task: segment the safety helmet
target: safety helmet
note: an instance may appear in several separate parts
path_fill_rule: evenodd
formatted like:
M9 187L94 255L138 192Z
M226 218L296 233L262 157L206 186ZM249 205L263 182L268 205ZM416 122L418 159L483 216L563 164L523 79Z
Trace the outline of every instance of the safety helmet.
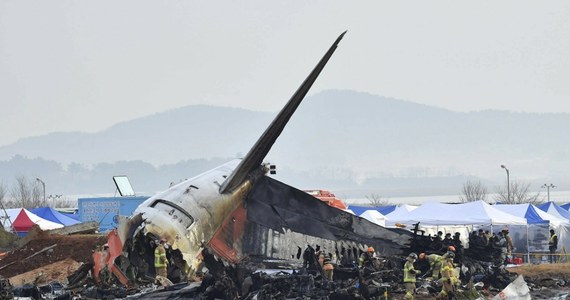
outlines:
M408 257L412 259L416 260L418 257L416 253L413 252L409 254Z
M370 246L369 248L368 246L367 252L375 252L375 249L374 248Z
M426 254L424 253L420 253L419 255L419 259L422 260L425 258Z
M449 251L451 251L455 252L456 250L454 246L450 245L448 248Z

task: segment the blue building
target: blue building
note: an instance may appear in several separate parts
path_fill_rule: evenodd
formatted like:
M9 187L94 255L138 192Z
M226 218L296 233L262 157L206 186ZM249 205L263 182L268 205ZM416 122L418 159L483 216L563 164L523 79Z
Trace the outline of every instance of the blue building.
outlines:
M105 232L118 227L119 220L119 216L131 216L135 209L143 202L149 198L149 196L134 196L130 197L110 197L88 198L78 198L78 212L80 221L83 222L95 221L99 223L99 232Z

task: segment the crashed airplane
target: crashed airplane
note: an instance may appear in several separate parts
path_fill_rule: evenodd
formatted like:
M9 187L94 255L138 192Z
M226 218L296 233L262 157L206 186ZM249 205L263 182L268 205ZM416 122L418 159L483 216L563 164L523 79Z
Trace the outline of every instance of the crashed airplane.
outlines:
M188 277L202 269L204 249L229 263L238 263L245 258L255 256L285 259L300 258L301 249L309 245L317 245L328 252L357 259L360 250L367 246L373 246L383 254L401 254L411 236L408 230L383 228L364 219L333 207L302 191L268 177L269 166L263 160L316 79L334 52L346 32L343 32L335 41L316 66L243 159L237 159L173 186L153 196L140 205L129 220L121 226L119 235L132 265L140 265L141 260L147 261L152 270L153 252L143 250L156 239L165 239L177 256L174 260L177 267Z

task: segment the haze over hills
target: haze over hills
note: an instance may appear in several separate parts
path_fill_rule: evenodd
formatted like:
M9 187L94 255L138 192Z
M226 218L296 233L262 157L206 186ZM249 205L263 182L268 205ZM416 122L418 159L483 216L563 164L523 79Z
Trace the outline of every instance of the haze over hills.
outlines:
M458 193L464 180L477 177L490 184L502 184L505 173L499 166L506 163L511 170L511 179L532 182L539 184L553 182L562 189L567 188L570 177L570 140L566 136L570 123L570 114L548 114L489 111L462 113L359 92L331 90L308 97L301 105L270 152L266 160L277 165L278 170L277 179L302 188L336 188L350 193L365 194L372 192L380 194L430 194L430 187L440 192ZM239 157L246 153L276 114L234 108L207 106L188 106L117 124L97 133L53 133L43 136L25 138L13 144L0 147L0 161L7 161L18 155L31 159L39 157L61 163L65 167L72 162L87 166L124 161L139 161L151 163L155 168L193 159L221 159ZM154 182L150 179L143 180L144 172L138 172L139 182ZM11 170L2 170L2 177L8 176Z

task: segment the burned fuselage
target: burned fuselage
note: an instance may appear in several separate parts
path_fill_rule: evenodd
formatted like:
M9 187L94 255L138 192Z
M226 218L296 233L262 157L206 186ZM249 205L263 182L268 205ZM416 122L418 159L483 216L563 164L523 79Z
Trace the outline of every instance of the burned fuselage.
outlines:
M165 239L170 246L183 258L185 272L190 275L201 269L202 259L201 251L206 248L226 261L234 263L243 259L249 251L257 249L255 243L259 240L266 244L270 242L266 237L274 231L282 233L288 246L303 247L315 240L303 238L304 234L332 241L349 241L359 248L363 248L366 243L378 244L383 243L392 253L407 243L407 235L374 225L365 220L327 205L306 193L274 180L268 180L266 174L268 169L263 160L320 73L334 52L345 33L342 33L336 40L243 159L234 160L212 170L182 182L148 199L136 209L132 228L125 230L129 238L142 236L151 240ZM249 242L244 244L244 234L262 232L263 237ZM134 247L140 244L140 240L129 243ZM301 237L290 235L291 231L300 233ZM276 256L282 257L290 254L282 252ZM263 251L270 256L276 251ZM148 255L148 260L152 260L152 256Z
M240 160L233 160L217 168L177 184L162 192L148 199L139 206L134 213L142 215L143 223L140 229L146 234L150 235L157 239L165 239L172 248L180 250L192 273L198 268L201 262L200 252L211 240L230 214L243 204L245 196L251 187L251 182L247 181L229 194L219 194L219 186L235 168Z

